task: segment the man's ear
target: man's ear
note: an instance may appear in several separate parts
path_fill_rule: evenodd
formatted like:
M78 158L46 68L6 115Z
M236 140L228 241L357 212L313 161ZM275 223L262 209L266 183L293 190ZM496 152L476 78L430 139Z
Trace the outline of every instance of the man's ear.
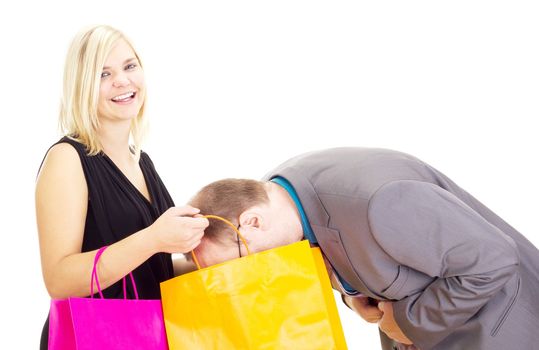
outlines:
M239 219L239 225L246 229L260 229L262 224L262 216L258 210L256 210L256 206L247 210L240 214Z

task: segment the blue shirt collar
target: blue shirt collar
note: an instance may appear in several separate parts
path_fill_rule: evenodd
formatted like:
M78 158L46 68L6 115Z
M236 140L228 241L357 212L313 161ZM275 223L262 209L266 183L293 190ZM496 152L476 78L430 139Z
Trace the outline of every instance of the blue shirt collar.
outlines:
M301 220L302 227L305 238L312 244L318 244L317 240L312 229L310 225L306 214L297 194L295 190L288 180L282 177L277 176L271 179L270 181L275 183L283 187L289 194L293 200L298 210Z
M271 179L270 181L275 183L283 187L289 194L293 200L297 208L300 215L303 232L306 239L312 244L319 245L309 222L307 216L297 194L291 183L283 177L278 176ZM355 295L359 293L343 279L340 276L335 269L332 269L337 277L345 292L350 295Z

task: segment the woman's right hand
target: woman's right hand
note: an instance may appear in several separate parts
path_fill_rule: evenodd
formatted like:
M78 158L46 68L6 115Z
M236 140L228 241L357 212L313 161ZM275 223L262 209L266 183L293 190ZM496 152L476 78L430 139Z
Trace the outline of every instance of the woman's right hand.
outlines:
M148 228L150 233L150 238L156 245L157 252L176 253L185 253L189 252L198 246L204 233L204 229L209 225L208 219L204 218L199 215L199 209L188 206L172 207L166 211Z

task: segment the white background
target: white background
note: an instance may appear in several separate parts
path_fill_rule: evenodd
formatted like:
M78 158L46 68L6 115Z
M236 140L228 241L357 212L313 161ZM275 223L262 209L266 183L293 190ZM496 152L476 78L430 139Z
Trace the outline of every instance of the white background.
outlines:
M145 147L177 204L185 203L203 184L225 177L260 177L287 158L302 152L334 146L387 147L411 153L441 170L528 237L537 247L539 240L538 212L539 172L536 153L539 146L537 134L539 63L539 9L536 1L280 1L179 1L172 5L161 5L156 1L137 2L87 1L35 1L3 2L0 6L1 128L1 257L2 279L1 292L2 348L34 349L38 346L41 327L48 311L48 297L41 276L33 197L35 174L47 148L59 137L56 127L64 58L70 40L82 26L103 23L113 25L131 37L144 61L148 82L151 135ZM339 309L350 349L379 349L376 326L365 323L346 309Z

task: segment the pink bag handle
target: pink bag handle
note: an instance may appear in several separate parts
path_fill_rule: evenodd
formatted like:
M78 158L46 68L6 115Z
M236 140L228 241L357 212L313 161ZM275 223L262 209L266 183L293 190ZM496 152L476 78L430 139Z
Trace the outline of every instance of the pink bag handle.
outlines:
M108 246L104 246L98 250L95 256L94 261L91 279L91 298L93 298L94 292L93 285L95 280L100 297L104 300L104 298L99 282L97 272L97 265L98 261L103 252ZM132 284L133 290L135 294L135 298L138 300L139 298L137 289L132 272L129 273ZM122 280L123 281L123 285L124 299L127 299L126 294L127 296L126 289L126 281L124 276Z

